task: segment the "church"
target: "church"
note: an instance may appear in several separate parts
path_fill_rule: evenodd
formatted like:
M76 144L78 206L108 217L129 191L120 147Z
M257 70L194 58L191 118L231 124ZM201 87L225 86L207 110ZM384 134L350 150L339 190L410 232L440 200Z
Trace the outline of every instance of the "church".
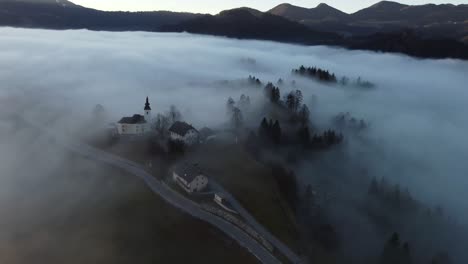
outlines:
M144 108L144 115L136 114L130 117L123 117L117 124L117 133L120 135L141 135L150 132L151 128L151 123L150 125L151 117L151 109L148 96Z

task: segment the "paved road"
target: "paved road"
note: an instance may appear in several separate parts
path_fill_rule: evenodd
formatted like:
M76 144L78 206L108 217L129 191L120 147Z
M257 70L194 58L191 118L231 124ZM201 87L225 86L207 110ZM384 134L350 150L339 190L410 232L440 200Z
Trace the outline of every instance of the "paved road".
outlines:
M24 120L29 124L41 130L57 144L73 152L81 155L89 159L102 162L122 169L142 179L152 191L160 196L167 202L185 212L216 227L235 240L263 263L273 264L282 263L277 259L267 250L254 239L237 227L228 222L201 209L197 204L171 189L145 171L143 167L136 163L95 148L83 143L70 143L74 141L65 137L45 127L30 120Z
M296 254L283 243L279 240L263 227L263 225L259 224L256 220L237 200L237 199L221 186L221 185L210 179L210 186L217 192L223 194L224 198L228 200L233 208L261 235L267 240L274 245L276 249L289 259L293 263L300 263L301 261L300 257Z

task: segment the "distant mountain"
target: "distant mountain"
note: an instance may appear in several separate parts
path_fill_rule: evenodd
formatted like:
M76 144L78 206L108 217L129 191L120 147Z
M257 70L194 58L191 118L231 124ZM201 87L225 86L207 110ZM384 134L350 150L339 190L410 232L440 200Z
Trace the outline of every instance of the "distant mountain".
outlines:
M164 25L181 23L179 22L199 16L198 14L169 12L165 11L147 12L108 12L82 7L65 0L0 0L0 25L8 26L57 29L82 29L118 31L131 30L157 31Z
M296 6L289 4L281 4L268 11L268 13L284 17L294 21L305 23L312 21L346 21L349 17L349 15L339 10L327 5L322 3L315 8L309 8L311 9Z
M224 11L217 15L208 15L188 20L177 25L171 26L167 26L163 29L166 31L188 32L192 33L218 35L239 38L269 40L308 44L321 44L334 43L341 38L334 33L318 32L311 29L299 23L271 14L248 8L238 8Z
M411 6L389 1L383 1L349 15L326 5L322 4L315 8L308 9L287 4L282 4L269 11L269 12L306 25L315 30L325 29L347 36L352 36L369 35L381 32L391 32L409 28L419 31L429 37L438 37L455 38L461 41L468 36L467 31L466 21L468 21L468 5L456 5L446 4L438 5L432 4Z
M361 10L353 14L352 15L353 20L365 20L386 21L392 21L400 19L400 12L409 6L395 2L387 1L382 1L367 8Z
M282 4L265 13L251 8L241 8L224 11L217 15L207 15L161 11L149 12L108 12L83 7L66 0L0 0L0 26L58 29L82 29L116 31L142 31L187 32L245 39L253 39L277 41L310 45L320 44L342 46L353 49L363 49L392 52L399 52L420 57L441 58L450 57L468 59L468 46L456 40L468 41L468 5L433 5L411 6L384 1L352 14L347 14L325 4L309 9L286 4Z
M427 58L456 58L468 60L468 45L454 39L438 38L426 38L414 31L409 30L405 30L401 32L387 33L378 33L368 36L355 37L342 44L349 48L354 49L370 50L384 52L393 52L405 54L416 57Z

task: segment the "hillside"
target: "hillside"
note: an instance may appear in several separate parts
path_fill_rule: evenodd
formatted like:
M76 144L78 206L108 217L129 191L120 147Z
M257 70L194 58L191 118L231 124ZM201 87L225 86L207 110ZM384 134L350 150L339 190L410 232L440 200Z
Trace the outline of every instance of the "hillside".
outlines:
M305 26L281 17L267 13L263 13L257 10L246 8L239 8L221 12L220 14L214 16L207 15L186 21L174 26L168 26L164 28L165 31L188 32L193 33L217 35L245 39L252 39L269 40L308 44L322 44L333 43L339 39L339 36L332 33L319 32L312 30Z
M300 22L307 23L311 21L344 21L348 19L349 15L326 4L321 3L315 8L310 8L310 9L289 4L281 4L268 11L268 13L284 17L294 21L298 21Z
M2 215L0 224L3 228L0 244L0 263L24 264L29 263L69 264L90 263L227 263L258 263L255 257L219 230L180 211L167 203L148 188L144 182L117 169L65 152L28 127L18 127L15 131L24 142L17 141L14 146L8 145L10 151L17 153L27 150L24 155L18 155L13 163L8 164L8 169L2 168L2 177L0 211Z
M108 12L82 7L74 4L68 1L43 0L39 1L23 0L0 0L0 25L8 26L38 28L63 29L84 29L117 31L134 30L157 31L161 26L169 24L175 24L194 17L199 16L197 14L185 13L179 13L163 11L149 12Z
M288 4L282 4L272 9L268 12L306 25L315 30L319 30L325 28L330 31L343 34L349 36L370 35L376 33L390 32L410 28L421 32L430 37L446 37L461 40L465 37L463 23L468 20L468 5L459 5L445 4L437 5L433 4L419 5L406 5L395 2L387 1L383 1L358 11L352 14L347 14L325 4L321 4L315 8L307 8L299 7Z
M461 43L468 43L468 5L431 5L412 6L386 1L381 2L352 14L347 14L325 4L321 4L314 8L305 8L286 4L282 4L265 13L251 8L240 8L224 11L216 15L206 15L163 11L147 12L108 12L83 7L66 0L0 0L0 26L57 29L82 29L116 31L188 32L244 39L268 40L309 45L331 45L391 52L402 52L409 55L427 58L443 58L447 57L466 58L468 47ZM399 33L406 32L408 28L415 32L410 45L405 39L399 37ZM431 45L425 45L425 41L430 41Z

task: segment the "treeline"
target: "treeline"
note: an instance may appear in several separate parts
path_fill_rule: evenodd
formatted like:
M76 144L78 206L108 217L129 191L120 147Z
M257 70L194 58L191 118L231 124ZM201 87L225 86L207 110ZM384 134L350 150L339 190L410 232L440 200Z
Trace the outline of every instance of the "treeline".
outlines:
M238 130L244 127L244 117L243 112L247 111L250 107L251 102L250 97L243 94L242 94L237 102L232 99L234 98L229 97L226 104L227 115L229 119L230 127L235 130Z
M425 216L429 217L434 216L445 218L444 210L440 205L434 208L430 208L425 206L420 202L412 197L412 196L408 189L406 188L402 190L399 184L395 184L393 185L387 182L385 178L383 178L379 181L374 177L371 181L368 190L368 194L372 201L378 201L381 205L388 209L392 209L393 213L401 215L408 213L410 214L421 213Z
M268 121L265 117L261 122L259 131L270 131L271 133L260 132L259 135L275 135L268 137L274 143L279 144L284 137L278 132L282 132L281 123L286 123L289 132L286 136L289 142L296 142L301 144L305 147L314 148L325 148L342 142L343 136L336 132L331 130L320 133L311 134L310 125L310 111L307 105L303 103L303 94L301 90L295 90L288 93L281 100L281 90L270 82L264 87L264 94L270 104L278 110L279 109L286 118L285 120L272 120Z
M261 86L262 84L262 83L259 78L255 77L256 76L249 75L247 79L248 83L248 84L257 86Z
M405 242L401 241L400 236L398 232L394 232L385 244L378 263L381 264L407 264L420 263L416 261L413 255L413 250L409 242ZM453 263L448 253L444 252L439 252L432 256L427 264L451 264Z
M340 85L345 86L351 85L354 86L362 88L369 88L367 89L374 88L375 86L375 84L368 81L364 80L360 77L359 77L353 81L349 78L345 76L344 76L340 79L339 83Z
M355 131L358 132L364 130L369 127L369 125L366 121L362 119L358 119L354 117L348 112L344 113L340 113L333 119L334 125L335 123L336 128L342 131L347 130Z
M408 189L402 190L398 184L390 184L383 177L380 181L373 177L368 189L368 198L367 212L375 222L379 226L385 229L399 229L405 226L405 222L417 223L423 233L426 230L438 230L447 225L452 225L453 223L445 214L443 208L439 206L433 209L426 206L419 201L413 198ZM421 257L431 264L451 264L452 262L448 254L442 251L435 254L429 251L427 256L420 256L417 261L412 252L412 248L408 242L402 243L400 240L400 235L396 231L386 243L380 258L379 264L386 264L401 263L406 264L421 263ZM417 236L412 238L416 246L421 243ZM441 249L435 249L436 251Z
M360 76L354 80L352 80L348 77L344 76L339 79L339 81L335 74L323 69L316 67L306 67L302 65L297 69L293 69L291 73L298 75L315 79L324 82L336 84L339 84L343 86L353 86L363 88L374 88L375 84L369 81L363 80Z
M297 69L293 69L291 73L295 74L316 79L324 82L337 83L337 79L334 73L330 73L328 70L324 70L320 68L316 67L307 67L307 68L302 65Z

